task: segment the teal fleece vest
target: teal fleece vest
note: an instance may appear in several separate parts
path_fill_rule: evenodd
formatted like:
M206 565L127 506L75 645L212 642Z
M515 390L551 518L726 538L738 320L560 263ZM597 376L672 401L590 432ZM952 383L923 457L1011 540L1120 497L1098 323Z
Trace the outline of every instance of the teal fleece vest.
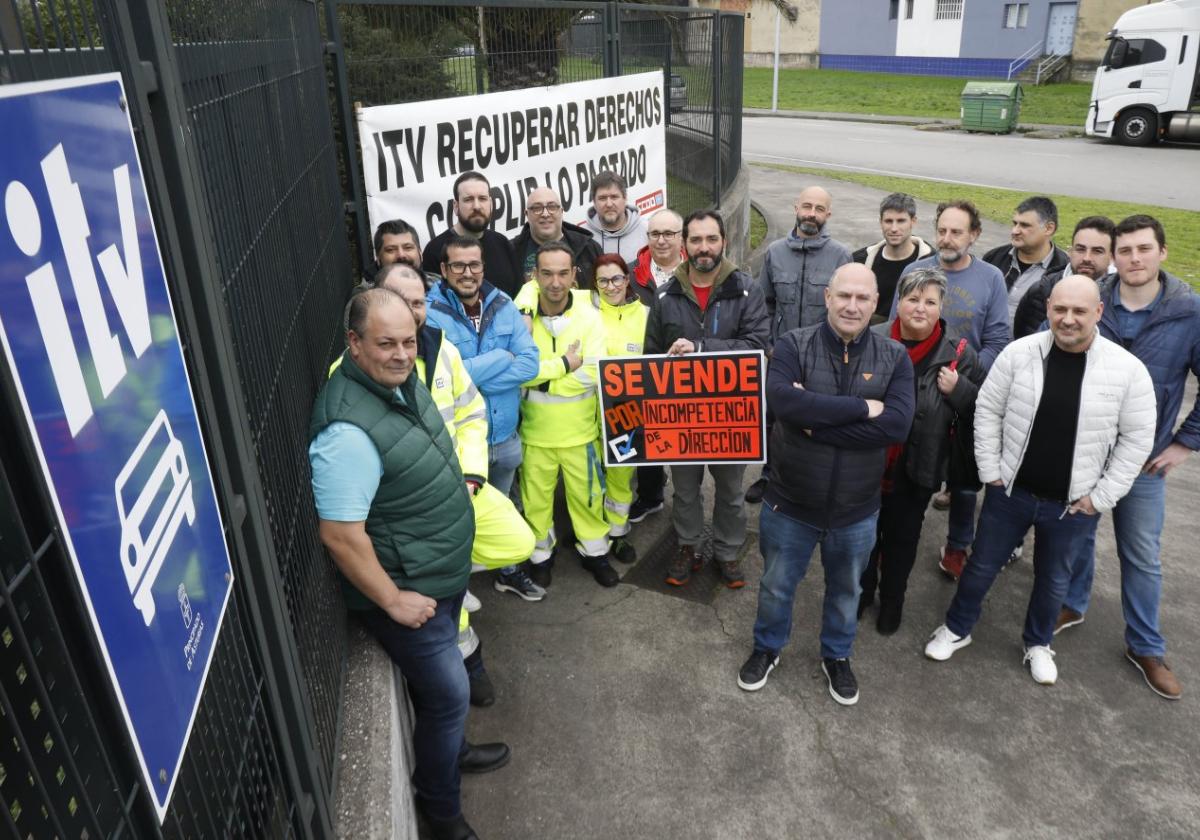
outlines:
M455 455L453 444L430 394L417 376L411 374L401 387L404 405L386 388L373 381L356 365L348 351L316 399L310 423L310 441L333 422L348 422L367 432L383 461L383 474L364 526L382 566L399 588L414 591L435 599L449 597L465 589L471 569L471 552L475 528L471 499ZM347 608L370 609L373 603L342 577Z

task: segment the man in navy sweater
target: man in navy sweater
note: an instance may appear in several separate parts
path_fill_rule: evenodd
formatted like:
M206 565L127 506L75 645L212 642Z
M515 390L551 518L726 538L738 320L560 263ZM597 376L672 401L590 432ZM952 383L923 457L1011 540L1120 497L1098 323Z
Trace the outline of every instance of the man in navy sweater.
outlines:
M819 324L786 332L775 344L766 386L768 404L775 418L771 442L772 461L780 468L771 471L760 514L760 546L764 562L754 633L754 650L739 673L738 685L749 692L763 688L790 634L795 588L804 577L814 548L820 544L826 584L820 639L822 666L834 701L847 706L858 702L858 686L848 660L856 633L859 581L875 541L881 482L889 446L905 442L914 416L915 392L913 367L903 345L867 329L879 298L873 273L864 265L853 263L838 267L825 293L828 317Z

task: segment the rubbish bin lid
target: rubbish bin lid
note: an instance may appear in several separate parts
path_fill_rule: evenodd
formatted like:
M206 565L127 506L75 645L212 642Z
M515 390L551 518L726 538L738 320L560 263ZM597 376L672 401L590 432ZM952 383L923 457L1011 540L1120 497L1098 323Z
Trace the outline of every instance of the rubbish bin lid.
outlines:
M962 95L987 95L1023 98L1023 92L1020 84L1016 82L1001 82L997 81L985 82L968 82L962 91Z

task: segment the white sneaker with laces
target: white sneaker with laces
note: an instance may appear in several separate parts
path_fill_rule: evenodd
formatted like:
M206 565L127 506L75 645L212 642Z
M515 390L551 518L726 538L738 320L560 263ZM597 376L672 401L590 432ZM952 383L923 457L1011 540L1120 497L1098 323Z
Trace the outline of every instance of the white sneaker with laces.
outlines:
M469 613L474 613L481 609L482 605L479 599L468 590L466 591L463 602L463 608Z
M924 650L926 657L938 661L946 661L959 649L972 643L972 639L969 634L963 637L956 636L944 623L934 631Z
M1034 681L1043 685L1053 685L1057 678L1057 668L1054 661L1055 653L1047 646L1037 645L1025 649L1023 664L1028 663Z

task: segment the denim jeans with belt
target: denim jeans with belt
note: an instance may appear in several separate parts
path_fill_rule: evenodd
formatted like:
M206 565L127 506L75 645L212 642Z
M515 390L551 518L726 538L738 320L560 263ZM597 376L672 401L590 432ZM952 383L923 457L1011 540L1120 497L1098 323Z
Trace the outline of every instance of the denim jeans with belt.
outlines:
M394 621L379 608L357 613L363 624L379 641L404 676L415 713L413 736L415 766L412 779L416 795L426 813L437 819L451 819L461 814L459 757L465 746L465 729L469 700L469 681L457 643L459 614L465 590L457 595L437 600L435 616L417 629L408 628Z
M1162 476L1142 473L1137 478L1128 494L1118 502L1112 513L1121 577L1121 599L1126 626L1125 641L1130 650L1137 656L1165 656L1166 644L1159 627L1159 608L1162 584L1162 571L1160 555L1160 538L1164 523L1166 479ZM1093 534L1076 558L1070 585L1063 605L1082 614L1087 611L1094 570L1095 539Z
M1020 544L1031 526L1035 533L1033 565L1034 583L1027 610L1022 638L1026 646L1050 646L1057 617L1067 592L1074 560L1088 539L1093 538L1100 516L1067 512L1068 503L1043 499L1015 486L1008 495L1002 487L988 484L971 554L960 577L956 593L946 615L946 626L957 636L968 635L980 617L984 598L1015 547Z
M778 654L790 637L796 587L805 576L814 548L820 544L825 579L820 648L821 657L839 659L850 656L857 629L857 609L860 592L860 579L876 539L877 512L857 522L837 528L822 529L785 515L764 501L760 514L759 533L764 570L760 585L754 640L755 649Z

